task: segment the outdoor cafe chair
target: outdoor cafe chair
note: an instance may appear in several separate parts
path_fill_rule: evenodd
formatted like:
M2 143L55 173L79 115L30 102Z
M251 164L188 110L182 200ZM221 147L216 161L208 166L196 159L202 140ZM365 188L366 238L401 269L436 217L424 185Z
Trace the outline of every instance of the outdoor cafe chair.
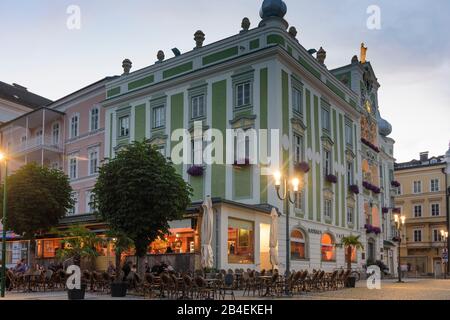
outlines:
M200 276L196 276L195 280L195 283L197 291L197 298L208 300L214 299L215 297L216 292L214 287L209 287L206 282L204 278ZM211 297L212 294L212 299Z
M235 300L234 290L235 284L234 285L235 281L234 276L231 274L226 274L223 282L219 289L219 299L222 298L225 300L227 294L230 294L232 300Z

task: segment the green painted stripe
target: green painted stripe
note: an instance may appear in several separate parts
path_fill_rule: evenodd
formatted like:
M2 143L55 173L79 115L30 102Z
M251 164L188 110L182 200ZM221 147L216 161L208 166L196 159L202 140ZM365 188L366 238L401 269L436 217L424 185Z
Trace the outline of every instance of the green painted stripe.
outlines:
M333 141L336 142L337 142L337 136L338 138L337 131L337 116L336 111L334 108L332 113L333 115ZM337 145L335 145L334 150L334 158L337 162L339 159L338 154L338 150Z
M196 177L190 176L189 181L189 183L193 189L193 194L191 200L194 201L198 201L204 199L204 178L203 176L199 177Z
M357 144L356 141L357 143L357 127L358 126L354 125L354 137L353 135L354 142L354 146L358 145ZM358 168L358 158L356 155L355 160L355 169L357 173L359 169Z
M180 93L171 96L171 128L172 132L177 129L183 128L184 102L184 93ZM176 170L178 174L182 175L183 174L182 170L184 165L180 164L175 166ZM179 141L171 141L171 151L173 147L179 143Z
M350 105L356 109L357 107L357 106L356 102L352 99L350 99L349 102Z
M207 56L203 57L202 61L203 65L206 65L222 60L235 56L238 54L238 46L234 46L236 47L229 48L222 51L217 52Z
M108 98L119 94L121 93L121 87L117 87L113 88L107 91L107 96Z
M249 166L245 167L239 167L233 168L233 188L234 192L233 197L236 200L243 199L247 199L252 197L252 168Z
M341 161L342 166L343 165L345 164L344 157L344 147L345 143L344 139L343 122L343 118L342 114L339 114L339 132L340 138L339 136L340 142ZM337 137L335 141L338 141Z
M338 183L334 184L334 188L335 196L334 194L335 206L335 225L338 226L339 226L339 200L338 202L339 196L339 181L338 179ZM337 174L338 178L340 175Z
M321 196L322 177L320 171L320 165L316 163L316 220L321 222L321 201L320 194ZM322 155L320 144L319 111L319 101L318 96L314 95L314 116L315 138L316 142L315 151Z
M305 60L299 57L299 63L308 71L312 74L319 79L321 79L321 73L313 67Z
M331 81L327 80L326 83L327 87L329 88L336 94L340 97L345 100L345 93L332 83Z
M227 80L212 83L212 127L222 132L224 141L222 145L226 145L226 135L227 115L226 111L227 103ZM211 184L211 196L225 198L226 184L226 166L222 164L212 164L211 167L212 173ZM222 163L225 163L225 153L224 158Z
M137 106L135 108L135 141L141 141L145 139L146 118L146 106L147 105L144 104Z
M193 63L192 61L175 67L164 71L163 74L163 79L169 78L175 76L192 70L193 68Z
M283 136L286 135L289 137L289 78L287 72L282 71L281 77L282 85L282 132ZM289 151L283 149L283 171L287 172L289 165Z
M292 47L288 46L287 45L287 49L288 53L292 56L293 51Z
M260 41L259 39L255 39L251 41L250 40L249 48L250 46L250 50L258 49L260 46Z
M154 82L154 75L150 75L150 76L145 77L132 82L128 83L128 90L131 90L139 88L152 83Z
M344 127L344 123L342 114L339 114L339 135L341 158L341 164L345 167L345 148ZM345 185L345 175L341 175L341 188L342 192L341 196L342 222L341 226L344 227L345 225L345 198L346 194ZM336 137L336 141L338 141L337 139Z
M260 129L268 129L268 70L269 69L265 68L260 70ZM268 185L268 176L264 175L260 175L260 203L268 203L268 195L267 191ZM258 41L259 46L259 38Z
M311 103L311 92L307 89L305 90L306 98L306 114L307 136L307 147L312 149L312 126ZM313 184L313 174L311 171L308 175L308 218L313 221L314 217L314 213L313 210L314 206L313 201L313 191L314 193ZM309 165L312 171L313 166L313 162L309 160Z
M284 47L285 45L285 38L280 35L276 34L272 34L267 36L267 43L270 44L276 44L280 45Z
M341 227L345 227L346 219L346 212L345 207L346 209L345 202L345 198L346 194L345 187L345 175L341 175L341 191L342 189L341 196L341 207L342 213L341 211L342 217ZM336 198L337 200L337 195Z

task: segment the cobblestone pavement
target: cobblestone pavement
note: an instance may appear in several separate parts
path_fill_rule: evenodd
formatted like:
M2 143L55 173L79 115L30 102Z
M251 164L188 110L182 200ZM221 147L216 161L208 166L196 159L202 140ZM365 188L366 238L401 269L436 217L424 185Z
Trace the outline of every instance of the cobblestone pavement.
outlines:
M296 295L288 300L450 300L450 280L436 279L406 279L404 283L396 283L395 280L384 280L382 281L380 290L369 290L366 285L365 281L358 281L356 288L346 289L336 291L316 292L306 294ZM13 293L7 292L6 300L67 300L67 292L60 292ZM144 300L141 297L130 295L125 298L112 298L108 295L104 294L86 293L86 300ZM284 299L282 298L266 298L264 299L250 296L250 298L242 296L242 291L235 292L237 301L246 299L255 300L261 300Z

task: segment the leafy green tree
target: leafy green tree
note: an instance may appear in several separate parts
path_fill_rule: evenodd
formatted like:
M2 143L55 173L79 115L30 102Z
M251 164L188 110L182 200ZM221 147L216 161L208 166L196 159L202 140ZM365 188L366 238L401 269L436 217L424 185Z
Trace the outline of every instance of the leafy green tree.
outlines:
M175 170L172 164L165 159L156 148L147 141L131 143L121 149L115 158L108 161L99 169L99 176L93 192L95 196L95 206L99 216L109 223L112 229L122 232L133 241L138 259L139 274L143 273L143 259L147 252L149 244L158 237L168 233L169 221L180 219L190 203L190 197L192 193L192 189Z
M7 202L7 229L11 230L20 235L25 239L30 241L30 263L32 268L34 268L34 262L36 246L36 236L44 234L54 227L58 225L59 221L74 204L71 194L72 192L68 177L62 171L50 169L46 167L42 167L34 163L30 163L22 167L14 173L7 177L7 189L8 193ZM2 210L3 202L3 197L0 197L0 213L3 214ZM4 184L0 189L0 194L3 194Z
M109 239L112 239L115 256L116 278L116 282L120 282L123 278L121 268L121 257L123 253L133 247L133 240L126 236L126 234L120 231L109 230L106 235Z
M57 251L57 258L64 261L72 258L75 265L81 266L82 259L87 259L92 264L92 259L98 256L97 246L105 244L105 240L97 236L95 233L83 226L75 225L65 231L61 231L57 233L64 240L61 240L62 248Z
M363 244L359 241L360 236L348 235L350 236L343 237L341 240L340 246L344 247L346 251L347 269L351 271L351 257L353 249L364 249L364 248Z

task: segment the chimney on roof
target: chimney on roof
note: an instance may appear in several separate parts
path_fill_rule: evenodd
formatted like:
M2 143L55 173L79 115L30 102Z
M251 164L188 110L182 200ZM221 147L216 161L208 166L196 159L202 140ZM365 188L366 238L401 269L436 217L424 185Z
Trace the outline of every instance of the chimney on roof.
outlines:
M427 161L428 159L429 152L427 151L425 152L421 152L420 155L420 161Z
M16 83L13 83L12 85L17 88L22 90L27 91L27 88L20 85Z

